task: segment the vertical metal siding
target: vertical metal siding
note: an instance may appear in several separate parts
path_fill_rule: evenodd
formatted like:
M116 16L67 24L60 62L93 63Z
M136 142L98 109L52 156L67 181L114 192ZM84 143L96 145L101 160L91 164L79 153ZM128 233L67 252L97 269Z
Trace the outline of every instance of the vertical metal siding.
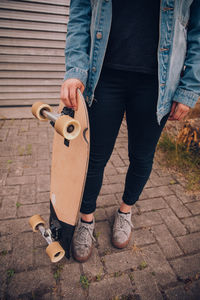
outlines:
M65 41L69 11L69 4L70 0L23 0L19 1L7 0L1 0L0 3L0 106L27 105L31 105L35 100L44 101L51 104L57 104L60 97L60 87L64 74L64 53Z

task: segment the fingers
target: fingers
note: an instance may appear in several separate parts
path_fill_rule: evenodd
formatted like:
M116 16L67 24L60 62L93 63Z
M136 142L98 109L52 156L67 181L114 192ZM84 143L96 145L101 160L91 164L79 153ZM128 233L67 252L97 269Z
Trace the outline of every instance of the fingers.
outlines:
M73 87L70 88L69 93L69 97L71 105L71 107L75 110L77 110L77 88L73 86Z
M183 119L188 113L190 109L188 106L181 103L173 102L169 118L167 119L170 120L179 120L179 121Z
M81 91L83 94L84 88L85 88L83 84L80 80L73 78L72 79L68 79L64 81L61 87L61 91L60 95L61 99L65 106L66 106L75 110L78 110L77 92L78 87Z
M173 102L171 109L171 110L169 118L171 118L173 115L175 111L177 104L177 102Z

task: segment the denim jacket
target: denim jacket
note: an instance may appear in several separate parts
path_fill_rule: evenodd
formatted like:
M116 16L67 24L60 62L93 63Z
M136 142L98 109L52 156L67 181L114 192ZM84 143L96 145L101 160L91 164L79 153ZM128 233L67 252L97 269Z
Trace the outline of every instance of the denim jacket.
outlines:
M190 107L194 107L200 95L200 0L161 0L160 13L159 36L159 41L157 53L158 59L158 74L159 86L157 108L157 118L159 123L164 115L165 115L171 110L172 101L180 102ZM86 100L89 106L93 103L94 93L100 74L108 41L112 17L112 0L71 0L65 52L66 66L65 80L69 78L76 78L82 81L85 87L84 94Z

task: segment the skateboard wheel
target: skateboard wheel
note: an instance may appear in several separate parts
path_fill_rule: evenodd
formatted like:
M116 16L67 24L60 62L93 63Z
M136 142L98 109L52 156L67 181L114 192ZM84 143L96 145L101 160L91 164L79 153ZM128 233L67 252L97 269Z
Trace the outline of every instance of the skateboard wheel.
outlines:
M32 106L32 113L38 120L43 121L47 121L48 119L42 114L42 110L46 110L50 112L52 112L52 108L47 104L45 104L41 102L35 102Z
M75 139L80 133L81 128L80 123L76 120L72 118L71 117L66 115L63 115L57 119L55 123L55 129L57 133L58 133L65 138L69 140Z
M65 253L64 249L63 249L59 243L55 241L48 245L47 249L46 247L46 252L49 257L52 263L53 262L57 262L59 261L64 257Z
M33 231L35 232L39 231L38 230L37 226L42 225L44 226L45 222L43 218L39 215L34 215L29 219L29 223L32 228Z

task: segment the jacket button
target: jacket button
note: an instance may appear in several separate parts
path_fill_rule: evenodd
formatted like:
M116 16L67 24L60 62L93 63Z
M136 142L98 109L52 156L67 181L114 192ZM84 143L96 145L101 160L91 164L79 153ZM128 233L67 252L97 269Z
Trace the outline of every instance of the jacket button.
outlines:
M97 39L101 39L102 37L102 33L101 32L97 32L96 37Z
M96 72L96 67L92 67L92 71L95 72Z

